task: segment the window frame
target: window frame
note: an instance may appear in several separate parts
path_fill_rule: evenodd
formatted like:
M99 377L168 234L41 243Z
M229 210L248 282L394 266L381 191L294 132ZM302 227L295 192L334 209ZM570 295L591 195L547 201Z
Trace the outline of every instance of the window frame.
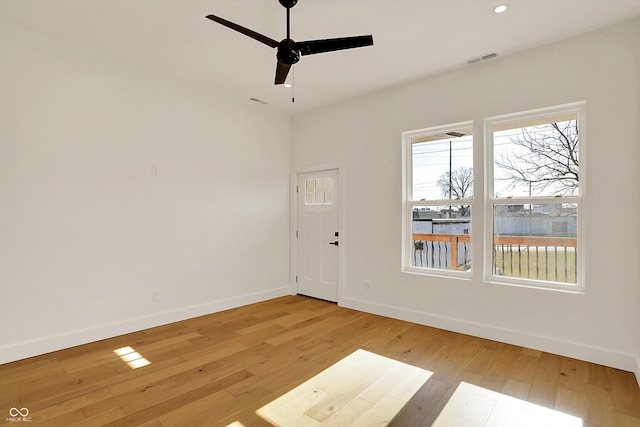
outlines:
M586 174L585 169L586 136L585 127L585 101L492 117L484 119L484 157L485 161L484 170L484 214L483 278L485 283L543 289L576 293L585 293L585 277L584 273L585 259L585 248L583 210L582 206L585 193ZM569 196L499 197L495 197L494 188L494 129L526 121L536 122L545 119L550 119L569 114L577 114L578 118L579 146L579 169L578 196ZM576 284L571 284L551 281L496 275L493 270L494 230L494 218L495 206L517 204L556 204L565 203L577 204L577 229Z
M473 275L473 270L465 271L413 266L412 261L413 229L413 212L414 208L433 206L470 206L471 212L471 228L470 233L472 242L475 234L473 231L474 213L477 203L475 198L456 200L443 199L413 200L413 143L414 139L450 132L459 131L463 129L474 129L474 121L465 121L451 124L408 131L402 133L402 168L404 172L402 181L402 243L401 260L402 264L401 271L405 273L439 277L447 277L471 280ZM475 157L476 147L475 137L472 148L473 157ZM474 187L477 188L475 172L474 170ZM482 262L476 262L476 270Z

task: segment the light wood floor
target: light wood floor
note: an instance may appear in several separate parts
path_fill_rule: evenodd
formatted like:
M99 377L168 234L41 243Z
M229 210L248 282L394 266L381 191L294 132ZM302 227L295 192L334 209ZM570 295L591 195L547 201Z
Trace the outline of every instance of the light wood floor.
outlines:
M577 418L584 427L640 427L640 390L632 373L546 353L338 307L330 303L299 296L289 296L52 353L0 366L0 425L22 425L8 419L27 408L32 425L67 426L271 426L280 419L298 419L294 425L357 425L353 411L379 410L364 416L362 425L386 425L385 416L392 420L390 426L535 425L514 419L504 423L504 416L516 417L539 410ZM352 420L342 422L332 415L337 411L351 413ZM148 361L148 365L133 369L126 360ZM128 347L120 357L113 351ZM508 406L521 408L519 415ZM370 359L354 360L358 354ZM384 405L394 411L382 413ZM368 375L379 375L372 381Z

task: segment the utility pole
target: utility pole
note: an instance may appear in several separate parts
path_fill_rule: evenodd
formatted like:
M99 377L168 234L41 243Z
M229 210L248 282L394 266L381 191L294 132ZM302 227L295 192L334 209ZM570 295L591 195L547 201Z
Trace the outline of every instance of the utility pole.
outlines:
M450 148L449 169L449 200L452 200L452 140L449 141ZM449 218L452 218L452 207L450 204L449 209Z
M530 199L529 210L529 234L531 237L532 233L532 212L533 206ZM530 181L528 182L529 186L529 196L531 199L532 193L532 182Z

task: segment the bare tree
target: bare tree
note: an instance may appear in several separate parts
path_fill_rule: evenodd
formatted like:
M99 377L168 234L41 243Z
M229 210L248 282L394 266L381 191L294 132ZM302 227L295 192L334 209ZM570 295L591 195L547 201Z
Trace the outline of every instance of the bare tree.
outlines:
M529 187L531 195L540 194L550 187L555 194L570 195L577 192L579 181L579 163L578 156L579 144L577 119L568 121L528 127L518 128L516 134L509 137L510 142L513 146L509 152L496 153L494 161L496 165L502 171L500 179L510 181L510 189L519 186Z
M461 167L450 172L446 172L440 176L437 182L438 185L444 198L455 199L467 199L473 197L473 168L469 167ZM460 206L460 216L467 216L469 213L469 206Z
M473 194L473 168L469 167L461 167L451 172L451 178L449 172L442 174L439 178L437 182L438 185L444 198L459 199L470 198Z

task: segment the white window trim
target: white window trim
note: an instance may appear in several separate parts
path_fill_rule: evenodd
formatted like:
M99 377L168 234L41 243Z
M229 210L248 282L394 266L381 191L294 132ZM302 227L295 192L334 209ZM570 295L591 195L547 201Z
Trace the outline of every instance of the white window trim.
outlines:
M515 286L576 293L585 293L585 229L582 202L586 194L585 189L586 176L585 169L585 141L586 137L585 126L585 102L577 102L558 106L492 117L484 119L485 163L484 174L485 192L484 205L485 209L484 242L483 260L484 282L492 284ZM579 196L516 198L507 199L494 197L494 177L493 170L494 164L493 129L512 123L528 120L541 119L555 117L562 114L577 114L579 118L578 122L580 138L579 187ZM576 273L576 284L570 284L521 278L498 276L493 273L493 213L495 204L507 204L513 204L573 203L578 205L577 232L577 249L578 253Z
M472 243L474 238L473 225L476 203L474 199L454 200L435 200L413 201L413 173L412 140L417 137L450 132L464 129L473 128L473 121L467 121L441 126L431 127L402 133L402 168L405 172L402 179L402 249L401 254L402 266L401 271L406 273L439 277L447 277L471 280L474 271L462 271L420 267L413 266L411 261L412 257L411 247L413 232L413 207L428 206L471 205L471 222L472 226L471 235ZM480 268L480 263L473 264ZM474 175L474 187L476 186Z

